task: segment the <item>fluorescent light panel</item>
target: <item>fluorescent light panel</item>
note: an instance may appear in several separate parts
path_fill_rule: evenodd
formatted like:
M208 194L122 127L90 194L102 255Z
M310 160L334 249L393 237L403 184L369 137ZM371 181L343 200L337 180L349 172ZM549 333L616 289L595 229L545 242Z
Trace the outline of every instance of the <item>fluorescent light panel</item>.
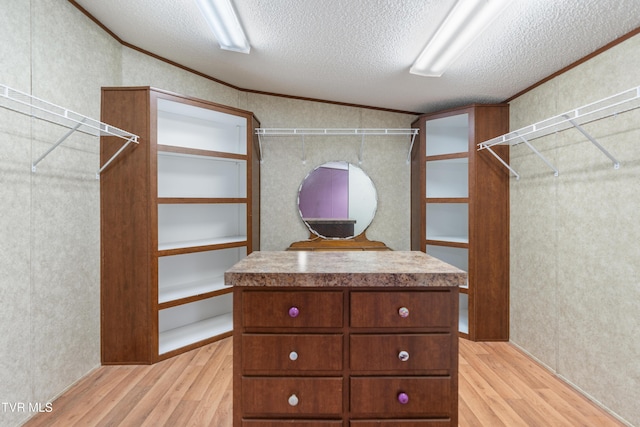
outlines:
M199 7L215 36L219 44L222 49L244 53L250 53L250 47L239 20L235 12L230 0L195 0Z
M433 77L440 77L448 67L462 52L467 46L471 44L484 29L504 10L511 0L458 0L440 27L436 32L410 69L410 73L418 75Z

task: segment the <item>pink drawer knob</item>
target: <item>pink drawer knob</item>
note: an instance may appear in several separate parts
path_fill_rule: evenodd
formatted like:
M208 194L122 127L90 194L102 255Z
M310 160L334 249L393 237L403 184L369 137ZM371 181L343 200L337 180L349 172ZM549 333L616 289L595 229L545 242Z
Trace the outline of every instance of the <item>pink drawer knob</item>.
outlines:
M407 318L409 315L409 309L406 307L400 307L398 311L399 316L403 318Z
M288 313L291 318L296 318L299 314L299 310L297 307L293 306L289 309Z
M399 403L404 405L408 403L409 402L409 398L407 394L403 392L402 392L398 394L397 398Z
M409 361L409 353L406 351L400 351L398 355L399 360L403 362L406 362L408 359Z

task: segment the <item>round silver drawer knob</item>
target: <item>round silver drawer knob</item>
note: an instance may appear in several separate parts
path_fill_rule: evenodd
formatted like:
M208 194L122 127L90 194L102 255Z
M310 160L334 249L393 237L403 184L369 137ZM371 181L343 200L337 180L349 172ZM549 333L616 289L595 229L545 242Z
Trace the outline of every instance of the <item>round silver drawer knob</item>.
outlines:
M288 398L288 402L290 406L297 406L299 402L299 401L298 397L294 394L293 394Z
M399 360L403 362L407 361L409 358L409 353L406 351L400 351L398 355Z
M297 352L293 351L291 351L289 355L289 359L292 361L294 361L298 359L298 355Z
M401 318L407 318L409 315L409 309L406 307L401 307L400 309L399 307L398 313Z

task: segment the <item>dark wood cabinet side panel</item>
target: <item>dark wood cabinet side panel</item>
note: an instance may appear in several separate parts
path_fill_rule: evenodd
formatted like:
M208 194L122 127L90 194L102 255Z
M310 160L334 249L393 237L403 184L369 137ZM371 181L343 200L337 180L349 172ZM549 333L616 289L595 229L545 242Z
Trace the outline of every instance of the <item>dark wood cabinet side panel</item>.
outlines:
M427 235L422 233L422 228L416 225L424 223L426 206L425 208L426 187L424 165L425 160L424 145L425 136L424 127L424 121L420 119L412 123L412 127L419 129L419 133L416 137L411 153L411 186L410 191L411 213L411 224L415 224L411 228L411 250L418 251L425 251L425 245L423 244Z
M251 208L248 213L251 224L251 230L248 236L249 241L251 246L247 252L260 251L260 157L261 155L258 136L255 133L255 129L260 128L260 123L253 115L249 122L251 125L248 131L252 134L249 137L249 151L251 154L251 163L249 185L248 194L251 200L249 205Z
M152 309L149 303L150 277L150 257L148 240L150 233L149 154L145 145L149 143L148 110L148 90L118 91L103 90L101 121L136 134L140 137L139 144L133 144L118 156L116 160L104 170L100 177L101 209L101 349L103 363L151 363L151 344L149 331ZM101 137L101 165L124 143L122 139L111 137Z
M475 329L474 334L476 340L508 340L509 334L509 171L485 150L475 152L474 182L475 180L472 232L470 251L470 263L473 267L474 275L474 301ZM478 137L476 143L495 137L508 132L508 108L483 109L481 119L476 124ZM498 146L493 148L496 153L507 162L509 161L509 146Z

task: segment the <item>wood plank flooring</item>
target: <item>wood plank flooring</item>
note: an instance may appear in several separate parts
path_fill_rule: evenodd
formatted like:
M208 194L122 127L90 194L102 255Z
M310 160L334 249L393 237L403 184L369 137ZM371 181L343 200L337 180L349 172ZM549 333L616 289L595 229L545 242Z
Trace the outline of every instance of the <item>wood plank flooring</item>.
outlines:
M53 403L53 412L38 414L26 423L25 427L115 426L169 426L173 427L194 426L232 427L232 341L230 337L220 341L151 366L103 366L86 376ZM459 363L459 427L519 427L576 426L611 427L624 425L548 372L508 343L476 343L461 339Z

